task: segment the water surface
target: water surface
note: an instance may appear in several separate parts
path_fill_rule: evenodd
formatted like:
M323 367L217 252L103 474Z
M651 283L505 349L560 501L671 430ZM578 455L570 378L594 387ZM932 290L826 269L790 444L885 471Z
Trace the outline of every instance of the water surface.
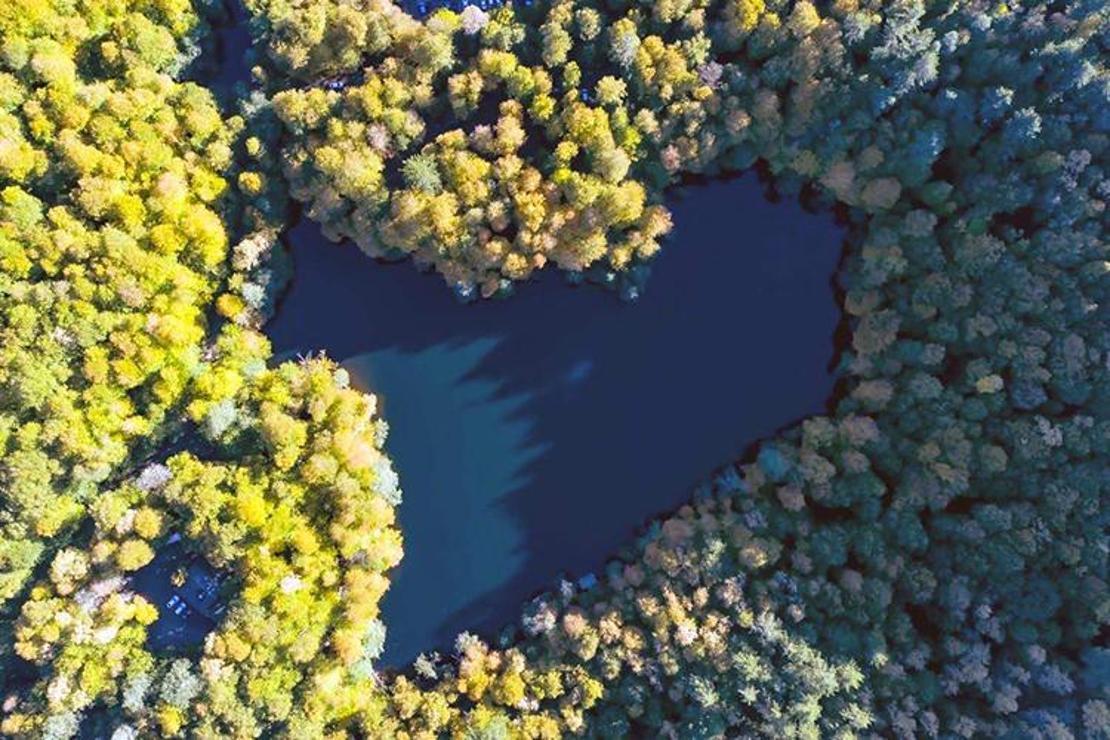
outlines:
M794 202L769 204L754 176L685 189L670 203L676 223L639 302L625 303L597 286L570 287L554 272L522 287L509 299L460 306L437 274L419 274L410 263L383 266L349 245L331 245L312 222L302 221L290 233L296 275L275 319L267 328L277 354L323 350L350 370L357 385L378 394L392 431L387 446L399 470L405 499L398 513L405 538L405 556L382 607L389 634L383 663L398 666L425 650L446 648L460 630L488 633L516 619L522 602L564 574L574 577L599 570L653 516L683 504L695 485L757 440L799 418L822 410L834 382L828 371L838 314L831 283L843 236L830 215L810 215Z

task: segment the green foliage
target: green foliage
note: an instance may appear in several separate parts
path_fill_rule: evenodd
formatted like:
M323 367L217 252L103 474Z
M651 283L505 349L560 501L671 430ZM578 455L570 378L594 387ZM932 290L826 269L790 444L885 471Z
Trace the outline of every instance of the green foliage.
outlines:
M420 26L389 0L349 0L342 2L315 2L311 0L244 0L267 39L266 51L271 62L281 74L309 78L346 73L357 69L364 54L376 53L385 49L400 35Z
M203 459L181 452L116 488L102 492L91 508L95 529L86 550L63 549L53 558L47 579L33 587L14 631L18 655L42 667L38 682L0 727L5 733L31 735L59 719L99 704L116 722L143 733L172 735L188 724L204 735L256 736L275 723L286 723L301 736L315 736L319 729L358 710L375 690L371 675L356 670L365 653L364 635L380 632L377 603L389 584L383 574L400 560L401 537L393 525L394 475L380 448L385 436L384 423L374 417L374 397L347 388L345 373L324 359L287 364L256 375L232 397L241 420L216 449L234 453L234 463ZM177 533L211 564L232 575L236 594L217 630L207 641L199 663L155 657L144 646L146 627L158 617L158 609L128 589L129 572L146 563L170 533ZM258 336L229 326L211 371L218 374L266 345ZM147 684L140 702L129 691L139 678Z
M602 262L619 271L650 257L671 225L657 186L633 166L650 148L632 121L640 110L634 94L625 102L627 83L610 76L597 83L601 106L582 101L575 86L564 83L564 71L589 64L603 38L559 52L532 53L534 40L522 32L505 37L497 28L513 21L509 10L499 11L488 17L439 11L423 25L386 11L377 17L390 28L388 45L364 49L362 79L334 92L313 87L283 91L274 97L275 112L290 133L284 164L293 195L307 204L309 214L323 223L328 237L353 239L372 256L412 255L418 262L434 265L460 295L492 295L553 261L564 269L581 271ZM666 95L695 103L710 94L677 51L656 38L647 42L639 74L653 79L644 88L666 87ZM446 109L452 110L449 129L426 141L427 123ZM574 3L558 3L550 11L552 18L571 19ZM402 171L404 187L388 187L389 171ZM296 73L311 77L318 71L307 62ZM280 43L272 34L268 39L271 49Z
M207 307L225 274L228 234L220 215L227 187L222 174L231 164L231 146L242 120L223 121L209 94L194 85L178 84L162 72L181 65L186 39L197 23L188 3L50 3L19 0L0 10L2 112L0 119L0 313L0 456L3 502L0 523L0 601L16 594L35 562L32 543L60 534L78 520L91 493L126 460L134 446L158 440L166 413L177 403L197 366Z
M1105 8L1092 3L1040 6L756 0L556 1L493 11L437 12L421 23L383 0L250 1L275 95L243 106L251 121L224 120L203 89L173 81L200 26L183 2L16 2L0 7L0 473L3 495L0 595L23 594L19 619L0 636L32 665L32 681L3 702L2 733L68 738L87 717L124 736L603 737L1101 737L1109 715L1101 637L1110 619L1105 540L1108 441L1106 171ZM334 238L351 237L370 254L407 254L438 269L461 293L491 295L552 261L564 269L624 275L652 255L670 224L660 196L683 176L762 165L780 192L839 207L851 229L841 280L848 337L838 364L843 386L829 410L764 443L755 457L726 467L688 505L655 525L588 590L567 585L534 601L497 649L462 634L453 660L424 655L409 674L377 677L372 666L384 638L376 607L402 547L392 516L399 494L371 397L348 389L346 375L324 359L266 367L270 347L252 327L267 315L281 272L273 224L283 214L283 185L271 175L279 149L290 191ZM170 661L145 649L145 630L158 613L125 585L173 530L236 581L230 611L198 655ZM158 465L123 475L138 450L180 429L183 415L208 439ZM83 518L91 521L88 545L61 537ZM210 304L227 320L216 335L205 320ZM295 85L344 74L336 87Z
M98 486L143 451L152 449L174 426L171 418L199 367L211 304L218 298L220 313L241 323L258 323L270 306L258 283L281 283L266 272L274 238L269 223L282 215L283 190L257 161L266 152L260 139L242 142L243 118L224 119L208 91L169 77L192 57L194 37L202 27L188 0L149 2L35 2L19 0L0 9L0 91L0 324L0 479L4 488L0 513L0 603L16 595L34 567L42 543L71 532ZM245 239L231 251L228 242L239 234Z
M667 522L629 560L613 566L599 592L546 598L524 619L525 635L503 653L465 639L458 667L421 660L418 684L399 678L369 734L461 732L509 722L519 734L848 736L865 732L902 736L1097 734L1107 697L1081 685L1077 660L1110 621L1106 573L1107 335L1098 307L1106 302L1106 76L1101 43L1108 19L1097 3L1031 7L856 3L672 1L611 4L556 0L487 14L438 12L385 47L368 48L336 90L292 87L275 96L275 109L286 128L285 167L294 194L332 237L349 237L371 254L406 254L435 267L461 295L492 295L551 261L569 271L606 271L615 282L653 254L668 218L657 204L664 189L689 174L713 174L761 164L780 192L840 206L851 227L841 282L850 337L839 361L844 385L829 416L807 420L716 481L713 499ZM606 690L590 702L564 688L547 694L539 675L603 678ZM779 649L737 627L763 623L775 614L790 647ZM416 54L408 33L428 47L449 37L453 53ZM638 637L604 639L604 619L638 630ZM352 177L349 161L367 162L366 176ZM524 683L510 691L494 687L508 676ZM855 673L851 683L828 678L840 669ZM739 577L726 601L719 584ZM731 660L714 657L723 638Z

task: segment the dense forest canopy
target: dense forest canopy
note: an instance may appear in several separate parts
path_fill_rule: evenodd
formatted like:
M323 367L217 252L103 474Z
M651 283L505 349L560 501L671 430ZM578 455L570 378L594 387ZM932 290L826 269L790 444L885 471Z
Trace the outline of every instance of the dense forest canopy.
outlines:
M0 466L5 492L2 598L15 596L46 539L81 517L83 504L128 456L129 448L159 434L167 411L180 400L204 332L204 312L223 276L228 248L228 233L217 209L228 185L220 173L231 164L231 140L242 121L223 122L210 97L200 87L178 84L164 72L181 64L196 21L171 25L167 15L144 16L118 3L69 17L35 2L4 4L2 150L3 327L3 460ZM92 38L98 48L80 69L77 63Z
M29 737L113 736L622 737L1107 737L1110 732L1107 559L1110 334L1106 330L1110 10L1095 0L1034 4L772 0L543 0L486 10L472 6L416 18L388 0L250 0L254 91L224 107L189 72L221 8L185 0L16 0L0 6L0 590L1 733ZM405 672L374 669L386 633L376 607L402 551L392 514L401 497L373 397L351 389L346 373L322 357L275 364L261 329L286 270L278 237L291 195L333 238L349 238L370 254L435 267L460 297L501 295L547 264L630 291L671 227L662 194L688 175L724 173L757 166L782 193L838 209L851 231L840 276L847 333L828 415L808 419L716 473L681 510L655 524L589 589L567 585L530 603L494 646L464 633L453 656L424 655ZM227 613L198 650L168 655L149 650L145 634L164 608L133 592L129 581L173 535L226 576Z

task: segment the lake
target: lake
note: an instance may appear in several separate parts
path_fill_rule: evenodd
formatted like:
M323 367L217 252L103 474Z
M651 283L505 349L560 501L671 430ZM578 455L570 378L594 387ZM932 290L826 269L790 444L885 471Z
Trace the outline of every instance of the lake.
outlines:
M384 264L373 261L351 244L330 244L315 224L303 219L288 233L296 275L267 331L277 357L322 350L348 368L357 386L376 392L391 429L387 447L399 472L405 496L399 512L406 552L382 606L389 634L383 664L401 666L423 651L449 648L457 632L472 631L486 636L518 618L521 603L565 574L572 578L600 570L646 520L688 501L693 487L758 440L802 417L822 411L835 383L829 371L839 314L831 281L844 235L830 214L810 215L795 202L768 203L754 174L737 179L685 187L669 200L676 221L639 301L628 303L596 285L571 286L551 269L507 299L460 305L438 275L418 272L410 263Z

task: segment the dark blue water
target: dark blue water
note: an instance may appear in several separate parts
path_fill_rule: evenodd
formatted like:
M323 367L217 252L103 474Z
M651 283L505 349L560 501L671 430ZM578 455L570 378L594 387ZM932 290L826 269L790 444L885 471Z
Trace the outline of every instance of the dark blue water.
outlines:
M398 666L425 650L445 647L463 629L487 634L516 619L522 602L564 573L574 577L600 569L646 519L688 501L692 487L754 442L802 416L821 411L834 383L827 370L839 315L831 285L843 235L829 215L810 215L795 203L768 204L754 175L737 180L685 188L671 203L677 227L656 261L643 298L630 304L595 286L570 287L555 273L522 287L508 300L459 305L438 275L418 273L411 264L383 265L368 259L352 245L332 245L306 220L289 233L297 272L269 332L277 354L323 350L349 368L358 385L378 393L391 427L388 449L398 468L406 498L399 511L406 551L383 607L389 635L383 663Z
M129 583L129 588L140 594L158 609L160 618L148 628L146 646L156 653L181 652L199 647L216 624L212 619L192 609L182 609L176 614L168 605L173 596L181 594L182 589L174 585L173 576L179 570L184 572L192 558L183 542L175 541L161 547L153 560L134 574Z

